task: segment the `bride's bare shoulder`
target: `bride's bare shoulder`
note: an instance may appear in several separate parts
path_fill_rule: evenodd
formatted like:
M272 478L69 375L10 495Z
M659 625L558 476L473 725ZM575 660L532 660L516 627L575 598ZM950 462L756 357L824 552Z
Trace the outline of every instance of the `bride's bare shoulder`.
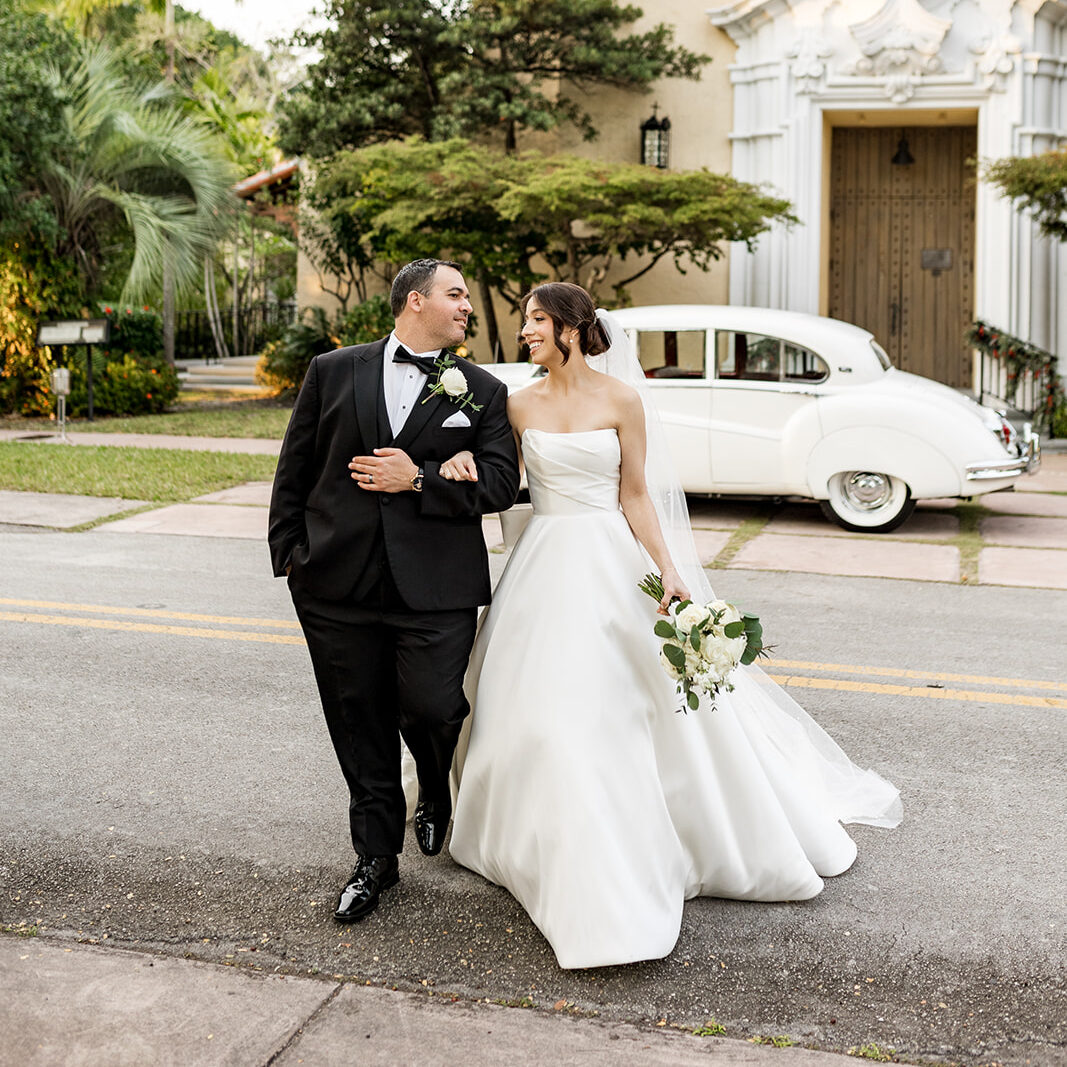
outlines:
M605 385L607 395L611 402L622 411L630 411L642 408L642 402L638 390L626 383L616 378L607 378Z
M527 410L538 398L543 389L543 382L539 381L520 389L513 393L509 394L507 401L507 409L509 417Z

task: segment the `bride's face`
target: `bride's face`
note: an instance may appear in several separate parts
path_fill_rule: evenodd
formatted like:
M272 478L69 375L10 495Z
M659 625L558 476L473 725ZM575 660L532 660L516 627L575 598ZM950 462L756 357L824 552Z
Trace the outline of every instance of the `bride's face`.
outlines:
M531 298L527 304L524 323L521 332L522 339L529 348L531 361L540 365L550 365L559 362L564 357L555 340L555 325L553 319L540 307L535 298Z

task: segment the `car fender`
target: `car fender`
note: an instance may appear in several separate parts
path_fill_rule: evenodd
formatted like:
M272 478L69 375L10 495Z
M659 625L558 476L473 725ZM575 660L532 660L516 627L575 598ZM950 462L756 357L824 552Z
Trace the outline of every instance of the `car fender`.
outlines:
M828 482L834 474L845 471L870 471L888 474L903 480L916 498L953 497L961 495L962 476L956 465L939 450L913 433L889 426L856 426L830 433L819 442L811 452L807 466L807 480L812 496L817 499L828 499L829 493Z
M823 434L817 403L812 403L801 408L790 417L783 428L781 440L781 459L782 481L789 491L803 492L810 483L808 472L811 457Z

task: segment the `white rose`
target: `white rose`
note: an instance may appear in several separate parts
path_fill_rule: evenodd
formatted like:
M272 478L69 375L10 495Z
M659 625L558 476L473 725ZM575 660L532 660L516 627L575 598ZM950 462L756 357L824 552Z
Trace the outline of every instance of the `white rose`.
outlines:
M457 367L450 367L443 371L438 382L446 394L451 397L460 397L467 393L468 389L467 381L462 371Z
M688 632L694 626L700 623L708 614L707 610L701 606L694 603L689 605L681 611L677 612L675 616L677 624Z
M735 668L744 650L743 645L739 648L738 641L728 641L721 644L717 644L713 647L712 654L708 657L715 672L723 679Z
M718 598L707 606L709 611L722 612L718 625L725 625L734 621L741 621L742 616L738 609L733 605Z

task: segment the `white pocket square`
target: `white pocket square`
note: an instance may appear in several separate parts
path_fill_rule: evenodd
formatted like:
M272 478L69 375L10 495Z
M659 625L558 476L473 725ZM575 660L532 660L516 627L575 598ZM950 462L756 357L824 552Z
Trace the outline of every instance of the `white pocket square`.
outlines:
M442 428L456 428L469 427L471 424L469 418L461 411L456 411L445 420L442 424Z

